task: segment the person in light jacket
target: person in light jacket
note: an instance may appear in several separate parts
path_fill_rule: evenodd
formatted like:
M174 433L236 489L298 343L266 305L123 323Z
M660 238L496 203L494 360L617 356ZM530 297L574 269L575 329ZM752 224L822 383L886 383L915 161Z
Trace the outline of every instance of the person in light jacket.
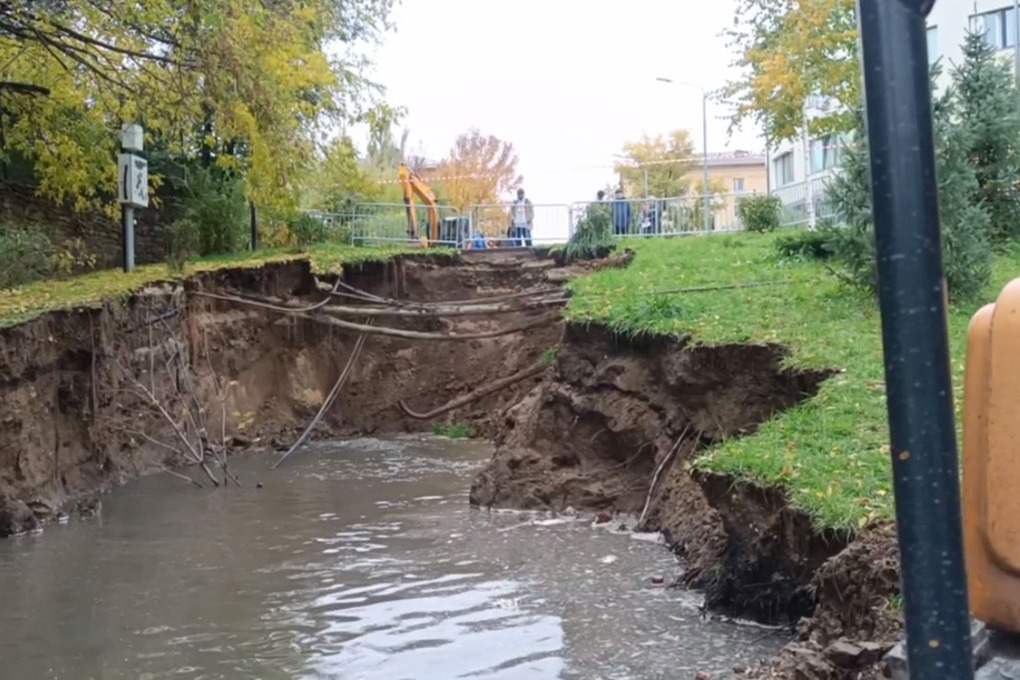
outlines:
M530 200L526 197L523 189L517 189L517 199L511 205L510 215L511 219L511 246L532 247L532 232L534 217L534 207Z

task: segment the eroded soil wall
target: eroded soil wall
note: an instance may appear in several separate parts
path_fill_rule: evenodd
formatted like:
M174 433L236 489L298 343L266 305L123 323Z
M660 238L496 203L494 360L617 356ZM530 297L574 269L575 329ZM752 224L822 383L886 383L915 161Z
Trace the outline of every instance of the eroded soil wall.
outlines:
M174 467L187 460L171 419L183 427L196 415L187 408L187 393L194 392L205 407L203 418L214 440L284 446L310 421L347 362L358 333L302 319L199 296L200 290L313 301L323 297L306 261L203 274L181 283L156 284L124 300L107 301L101 308L48 313L32 321L0 331L0 516L0 531L6 533L34 526L33 516L45 518L69 501L163 466ZM338 404L325 417L320 433L355 434L428 430L434 423L405 417L396 404L401 399L422 412L489 381L531 365L560 341L560 323L550 323L519 334L470 341L426 342L371 335ZM533 286L546 286L551 263L533 258L508 262L473 262L454 257L411 257L346 269L344 281L378 296L411 300L460 300L497 295ZM442 417L448 422L470 424L481 435L491 435L494 415L534 384L531 379ZM539 312L524 312L500 316L457 319L456 331L467 333L517 325ZM386 326L438 332L451 322L426 319L386 320ZM187 371L171 360L179 350ZM160 408L153 408L149 393L157 396Z
M784 349L777 345L696 346L682 339L625 338L600 327L568 326L558 351L555 376L536 388L507 413L493 462L475 481L470 500L480 506L562 509L566 506L646 514L645 528L663 531L687 562L686 584L707 589L709 603L718 610L771 622L794 620L812 609L805 588L821 561L844 547L836 537L815 537L805 518L787 509L780 496L772 499L730 486L729 480L693 479L683 465L701 449L723 439L747 434L773 415L813 395L828 373L783 368ZM657 470L660 480L649 493Z

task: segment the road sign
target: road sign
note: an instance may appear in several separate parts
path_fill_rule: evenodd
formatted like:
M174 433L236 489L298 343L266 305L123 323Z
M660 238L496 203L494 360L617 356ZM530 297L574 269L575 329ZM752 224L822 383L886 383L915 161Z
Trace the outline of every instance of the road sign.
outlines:
M148 186L147 160L136 155L124 153L118 156L118 201L125 205L141 208L147 208L149 203Z

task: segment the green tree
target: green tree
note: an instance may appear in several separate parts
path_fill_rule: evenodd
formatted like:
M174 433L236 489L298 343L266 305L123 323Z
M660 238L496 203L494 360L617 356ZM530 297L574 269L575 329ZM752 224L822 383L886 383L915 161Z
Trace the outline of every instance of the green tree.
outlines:
M615 163L615 170L621 177L628 196L644 196L647 176L647 187L649 196L668 197L688 195L692 187L691 172L695 166L695 151L689 132L685 130L676 130L667 135L643 136L638 140L625 143L622 154L627 160Z
M944 266L949 294L952 300L970 299L980 294L990 280L992 255L990 244L991 221L989 210L983 202L976 167L969 151L974 140L971 132L955 110L958 99L955 82L944 95L933 97L933 116L937 174L939 181L940 216ZM877 288L874 227L872 213L869 158L863 111L858 106L854 112L854 139L846 151L840 171L830 184L829 195L840 217L841 226L827 230L830 248L848 280L873 291Z
M992 223L992 238L999 243L1020 238L1020 192L1015 184L1020 178L1020 106L1011 67L997 58L997 54L985 41L981 34L968 32L963 48L964 59L952 72L954 87L953 105L961 125L968 131L970 159L975 166L982 202L987 207Z
M248 196L261 206L291 207L315 160L318 141L329 124L353 120L378 97L378 89L364 76L364 47L385 30L393 0L149 0L145 1L39 0L31 3L0 2L0 79L44 88L50 96L4 97L3 111L8 148L34 161L42 193L57 199L72 197L81 205L97 204L113 193L116 179L112 161L121 124L127 121L143 122L153 141L184 158L199 156L207 167L213 164L242 173Z
M733 65L740 69L740 76L722 88L719 96L738 105L731 122L731 130L749 118L758 123L768 139L777 142L797 138L806 122L813 136L847 131L853 127L852 110L859 105L861 76L857 54L857 30L854 0L739 0L733 26L724 32L737 56ZM810 97L819 97L837 103L830 113L805 121L805 110Z

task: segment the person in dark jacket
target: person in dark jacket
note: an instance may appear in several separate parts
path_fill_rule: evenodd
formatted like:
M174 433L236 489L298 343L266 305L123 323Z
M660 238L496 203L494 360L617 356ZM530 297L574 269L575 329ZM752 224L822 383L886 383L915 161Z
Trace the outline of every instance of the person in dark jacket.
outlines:
M625 199L623 188L616 189L614 200L612 204L613 224L614 234L618 236L628 234L630 231L632 216L632 210L630 202Z

